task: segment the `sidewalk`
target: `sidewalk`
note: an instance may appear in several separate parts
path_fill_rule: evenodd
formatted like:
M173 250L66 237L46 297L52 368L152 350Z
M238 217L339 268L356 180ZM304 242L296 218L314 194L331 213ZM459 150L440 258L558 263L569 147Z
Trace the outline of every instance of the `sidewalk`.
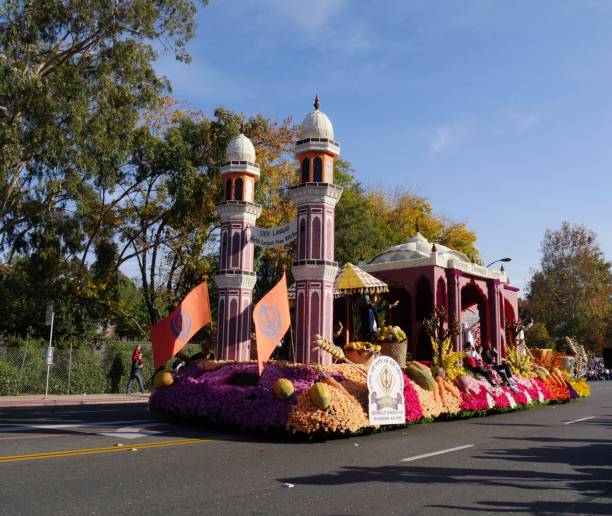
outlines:
M51 395L45 400L43 395L4 396L0 397L0 408L50 406L98 405L107 404L124 404L147 403L149 398L149 393L143 394L134 394L130 395L116 394L71 395Z

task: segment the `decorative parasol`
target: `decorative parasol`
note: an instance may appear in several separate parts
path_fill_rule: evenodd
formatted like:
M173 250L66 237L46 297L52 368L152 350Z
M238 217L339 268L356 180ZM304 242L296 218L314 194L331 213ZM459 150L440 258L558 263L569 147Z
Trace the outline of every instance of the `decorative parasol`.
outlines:
M352 296L355 295L384 293L388 292L388 285L360 268L350 263L346 263L336 277L334 288L336 295L345 295L345 343L349 344L349 319L351 311L348 307L352 307Z
M339 272L336 277L334 286L335 291L343 295L352 294L372 294L385 293L389 291L387 284L358 267L350 263L346 263L344 267Z

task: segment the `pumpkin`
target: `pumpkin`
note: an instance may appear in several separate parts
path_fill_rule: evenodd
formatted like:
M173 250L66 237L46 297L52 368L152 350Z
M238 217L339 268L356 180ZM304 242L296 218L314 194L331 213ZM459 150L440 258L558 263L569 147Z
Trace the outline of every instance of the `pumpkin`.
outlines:
M154 388L157 389L163 388L171 386L174 382L174 378L171 372L167 371L161 371L156 374L154 378Z

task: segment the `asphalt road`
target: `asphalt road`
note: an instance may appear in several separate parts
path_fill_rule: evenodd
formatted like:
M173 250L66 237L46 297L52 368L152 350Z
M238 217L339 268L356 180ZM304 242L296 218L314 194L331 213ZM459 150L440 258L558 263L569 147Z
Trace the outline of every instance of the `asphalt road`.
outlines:
M612 382L591 384L593 393L590 399L563 405L466 420L419 425L381 434L316 443L290 442L278 438L256 437L185 424L177 425L154 419L143 406L93 406L46 409L0 409L0 514L308 514L503 514L612 514Z

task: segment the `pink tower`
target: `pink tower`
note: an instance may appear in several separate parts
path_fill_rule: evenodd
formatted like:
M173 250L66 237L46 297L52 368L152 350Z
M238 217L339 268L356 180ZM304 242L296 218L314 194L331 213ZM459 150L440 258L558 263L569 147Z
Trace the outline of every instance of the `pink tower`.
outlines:
M291 194L297 205L297 260L293 263L292 272L296 282L296 313L295 317L296 339L296 361L304 363L330 364L332 359L329 353L314 348L313 339L318 334L332 340L332 330L334 282L338 267L334 259L334 226L335 206L342 193L342 188L333 184L334 161L339 157L340 145L333 140L333 127L328 117L319 110L319 100L316 96L314 105L315 110L304 119L295 149L296 157L300 165L300 184L292 188Z
M251 313L252 292L256 282L256 274L253 270L253 257L254 249L251 240L251 229L261 212L261 206L254 203L254 185L261 172L255 162L255 150L250 140L244 134L240 134L230 141L226 153L226 161L220 169L224 185L224 201L217 205L217 213L221 219L220 272L215 278L218 289L218 321L216 359L246 361L250 358Z

